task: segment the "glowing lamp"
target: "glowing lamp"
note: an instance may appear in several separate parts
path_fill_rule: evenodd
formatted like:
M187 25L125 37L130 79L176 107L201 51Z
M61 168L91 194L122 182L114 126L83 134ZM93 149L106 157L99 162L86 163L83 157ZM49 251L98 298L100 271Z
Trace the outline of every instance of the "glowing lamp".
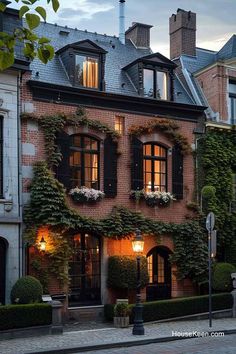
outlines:
M46 250L46 243L47 243L44 238L43 235L40 241L40 250L43 252L47 251Z
M136 229L135 234L135 236L132 242L132 247L134 252L137 253L142 253L143 251L144 245L144 241L142 237L141 232L139 229Z

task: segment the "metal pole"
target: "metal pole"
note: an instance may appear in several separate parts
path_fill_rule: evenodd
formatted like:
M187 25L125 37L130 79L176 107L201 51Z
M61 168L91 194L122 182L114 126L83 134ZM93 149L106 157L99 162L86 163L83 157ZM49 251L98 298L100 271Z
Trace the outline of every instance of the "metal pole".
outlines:
M208 253L209 271L209 327L212 327L212 288L211 284L212 282L211 262L211 231L209 231L208 234Z
M141 259L140 256L137 256L137 287L136 296L135 313L134 324L132 333L134 334L132 335L144 335L143 319L142 318L143 306L141 302L141 293L140 295L141 290L141 286L140 267L140 263Z

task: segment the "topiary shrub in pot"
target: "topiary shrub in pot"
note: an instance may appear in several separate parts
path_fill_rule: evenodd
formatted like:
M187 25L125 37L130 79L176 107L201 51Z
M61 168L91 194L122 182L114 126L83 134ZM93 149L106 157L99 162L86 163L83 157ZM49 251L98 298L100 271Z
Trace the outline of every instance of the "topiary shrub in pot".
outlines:
M235 266L229 263L216 263L213 269L212 283L212 287L214 291L220 292L231 291L233 287L232 284L231 273L232 273L236 272L236 270Z
M114 310L114 326L117 328L124 328L128 327L129 323L129 319L130 311L129 305L126 303L119 303L115 305Z
M41 283L34 277L30 276L26 276L17 280L13 287L11 291L11 302L16 304L27 304L32 303L41 302L42 298L43 290Z

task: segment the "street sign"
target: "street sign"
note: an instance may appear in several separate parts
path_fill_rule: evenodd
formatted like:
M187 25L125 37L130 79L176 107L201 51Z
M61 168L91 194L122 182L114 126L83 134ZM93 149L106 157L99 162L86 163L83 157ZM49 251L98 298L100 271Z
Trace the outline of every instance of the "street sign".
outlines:
M211 256L213 259L216 255L217 243L217 232L218 231L214 230L210 232L211 234Z
M215 216L213 212L211 212L207 215L206 222L206 228L209 232L213 230L214 229L215 221Z

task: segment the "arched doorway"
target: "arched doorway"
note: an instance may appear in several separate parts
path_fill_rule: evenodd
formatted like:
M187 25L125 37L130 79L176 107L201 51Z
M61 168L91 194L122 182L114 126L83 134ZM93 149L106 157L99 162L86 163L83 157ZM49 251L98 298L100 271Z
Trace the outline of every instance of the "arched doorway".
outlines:
M69 264L70 287L69 292L69 306L83 306L96 305L101 303L101 250L100 239L93 235L85 233L81 233L73 236L72 240L74 251L72 258Z
M171 298L171 265L169 259L170 251L167 247L157 246L149 251L147 255L148 268L149 278L149 283L146 289L147 294L146 295L147 301L151 301Z
M0 304L5 304L5 295L6 277L6 257L7 243L4 239L0 237Z

